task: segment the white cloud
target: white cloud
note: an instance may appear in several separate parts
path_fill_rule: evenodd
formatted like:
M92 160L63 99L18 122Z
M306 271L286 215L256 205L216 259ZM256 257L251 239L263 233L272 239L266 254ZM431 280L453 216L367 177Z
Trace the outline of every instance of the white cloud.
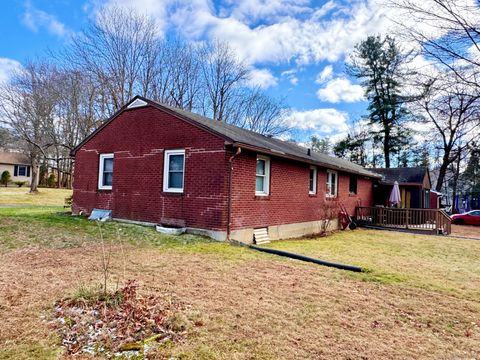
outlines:
M23 24L33 32L38 32L41 28L45 28L51 34L60 37L64 37L70 34L72 32L68 28L53 15L46 12L42 10L36 8L28 1L25 5L25 11L23 15L22 20Z
M281 73L281 77L286 79L294 86L296 86L297 85L299 80L297 76L296 75L298 71L297 69L291 69L289 70L284 71Z
M12 59L6 58L0 58L0 84L7 82L10 78L13 72L22 68L22 65L17 61Z
M333 66L331 65L327 65L318 75L315 82L321 84L322 84L326 81L331 79L333 75Z
M309 130L320 134L332 134L349 131L347 123L348 119L348 114L333 108L323 108L304 111L293 111L290 116L286 119L287 125L292 128L302 130Z
M324 60L331 62L339 60L352 49L354 45L368 34L378 33L384 26L381 24L384 20L382 7L371 0L356 0L352 2L338 2L330 1L322 6L312 6L308 0L274 0L270 1L260 0L247 0L239 2L231 0L224 6L217 9L210 0L166 0L161 2L154 0L109 0L105 6L128 7L154 16L164 29L172 29L191 40L216 39L228 41L238 54L250 64L269 63L277 63L293 61L300 65L320 62Z
M329 80L325 86L317 91L317 96L320 100L329 102L333 103L344 102L355 102L360 101L364 99L364 92L363 88L359 85L351 83L349 79L343 78L337 78L335 79Z
M266 69L257 69L253 68L249 74L250 78L248 82L249 86L257 86L263 89L266 89L270 87L277 86L278 82L277 78L272 74L270 70Z
M272 21L276 21L280 18L297 14L308 13L312 11L308 6L308 0L245 0L239 1L235 0L231 0L226 2L228 6L224 6L220 12L220 16L229 14L234 17L247 23L253 23L260 19L264 20L266 18Z

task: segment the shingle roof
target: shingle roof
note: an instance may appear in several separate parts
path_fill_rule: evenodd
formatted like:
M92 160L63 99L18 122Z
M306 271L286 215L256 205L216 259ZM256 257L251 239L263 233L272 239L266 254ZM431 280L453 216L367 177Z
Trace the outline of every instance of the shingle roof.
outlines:
M426 167L405 167L401 168L379 168L371 169L371 171L375 172L382 175L382 182L392 184L396 181L402 183L423 184L424 177L428 170Z
M291 142L285 141L264 135L223 122L213 120L204 116L163 104L155 102L158 106L168 109L173 112L200 124L230 139L235 143L248 145L265 150L278 156L287 155L295 157L310 163L316 163L323 166L342 171L373 177L378 177L378 175L362 167L347 160L312 151L308 154L308 149Z
M0 164L19 165L29 165L30 163L28 156L24 155L23 153L15 152L1 152L0 150Z
M285 141L264 135L229 124L211 119L195 113L177 108L138 96L131 100L131 101L74 149L72 155L96 133L105 126L123 111L127 109L128 105L139 99L145 101L146 103L159 109L170 113L198 126L216 134L227 140L236 146L240 146L249 147L261 153L267 153L275 156L291 158L295 160L318 165L336 170L377 178L381 176L347 160L312 151L308 155L308 149L291 142Z

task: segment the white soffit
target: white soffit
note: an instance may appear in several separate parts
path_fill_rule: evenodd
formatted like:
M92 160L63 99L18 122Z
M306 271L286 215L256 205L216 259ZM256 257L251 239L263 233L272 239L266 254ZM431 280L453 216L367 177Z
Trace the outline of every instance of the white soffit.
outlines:
M140 99L136 99L127 106L128 109L142 107L148 105L147 102L144 101Z

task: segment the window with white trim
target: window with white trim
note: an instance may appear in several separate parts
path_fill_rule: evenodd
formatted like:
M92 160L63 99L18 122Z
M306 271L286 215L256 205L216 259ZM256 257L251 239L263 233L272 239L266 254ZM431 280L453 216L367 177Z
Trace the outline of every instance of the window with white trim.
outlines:
M326 197L336 197L338 192L338 176L337 172L331 170L327 170L326 192Z
M98 189L103 190L111 190L113 181L113 166L114 154L110 153L111 154L100 154L99 163L99 172L98 185Z
M255 194L258 196L265 196L269 195L270 171L270 158L263 156L257 156L256 163L256 181Z
M314 166L310 166L309 171L309 194L316 194L317 190L317 168Z
M163 192L170 192L183 193L184 189L184 181L185 159L185 150L166 150L165 153L164 163L163 186Z

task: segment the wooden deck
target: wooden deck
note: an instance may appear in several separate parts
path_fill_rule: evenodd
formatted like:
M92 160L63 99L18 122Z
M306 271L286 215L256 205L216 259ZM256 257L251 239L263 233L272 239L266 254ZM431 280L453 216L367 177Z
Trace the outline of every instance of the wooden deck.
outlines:
M435 209L394 208L374 207L356 207L355 214L357 223L361 226L375 226L387 228L404 229L421 233L444 234L446 235L451 233L451 221L449 216L443 210Z

